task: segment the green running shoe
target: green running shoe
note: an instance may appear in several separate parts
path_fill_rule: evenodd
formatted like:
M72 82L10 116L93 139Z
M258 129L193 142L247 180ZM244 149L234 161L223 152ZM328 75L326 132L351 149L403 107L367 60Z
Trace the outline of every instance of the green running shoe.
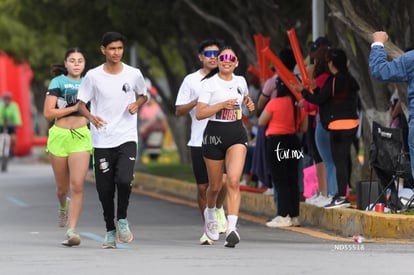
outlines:
M116 230L114 230L106 232L105 238L103 243L102 244L102 248L106 249L111 248L116 248Z
M128 222L127 219L119 219L117 223L118 225L118 238L119 242L124 243L128 243L132 241L133 239L133 235L129 228Z

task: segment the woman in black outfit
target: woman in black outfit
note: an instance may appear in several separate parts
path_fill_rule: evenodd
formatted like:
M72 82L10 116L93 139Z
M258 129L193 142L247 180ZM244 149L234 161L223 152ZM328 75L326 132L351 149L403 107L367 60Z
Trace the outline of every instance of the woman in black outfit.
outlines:
M328 65L332 75L327 79L326 84L320 89L315 87L313 94L302 86L298 85L294 88L301 92L305 99L312 103L319 105L321 123L324 128L330 131L331 149L332 155L336 168L336 174L338 186L338 193L325 208L349 207L350 203L346 196L346 187L349 182L348 161L350 155L351 145L356 133L359 123L357 112L357 102L359 86L356 80L350 73L347 66L347 58L345 52L340 49L329 49L328 54Z

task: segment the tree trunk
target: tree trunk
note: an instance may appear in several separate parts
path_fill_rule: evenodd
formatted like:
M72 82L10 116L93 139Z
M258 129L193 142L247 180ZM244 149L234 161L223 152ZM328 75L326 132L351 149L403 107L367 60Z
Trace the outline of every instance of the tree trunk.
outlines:
M393 4L390 2L400 2L396 5L401 9L403 5L401 1L392 1L375 5L366 6L366 1L336 0L325 0L329 8L330 19L333 23L334 29L330 31L339 34L344 34L338 36L339 47L343 48L347 53L350 63L350 70L357 79L361 87L360 93L360 97L363 109L363 145L365 146L364 155L364 164L359 174L354 175L355 178L362 179L369 179L370 175L369 154L369 145L372 141L371 126L374 120L387 127L388 117L388 112L389 92L384 82L374 80L369 74L368 65L370 46L372 42L372 34L374 31L384 29L373 26L379 25L374 20L376 15L368 12L380 13L381 9L385 10L389 18L399 18L399 24L410 26L408 16L404 17L394 12L397 9L385 6ZM390 58L396 58L404 52L390 40L385 45L388 54ZM405 84L399 85L400 98L405 108L407 103L406 90ZM404 1L408 6L412 6L412 1ZM353 163L357 163L354 158Z

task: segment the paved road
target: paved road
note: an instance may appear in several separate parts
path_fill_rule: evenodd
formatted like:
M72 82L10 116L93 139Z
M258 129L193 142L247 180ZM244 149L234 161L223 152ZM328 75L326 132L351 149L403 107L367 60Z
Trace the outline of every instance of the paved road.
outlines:
M54 191L54 183L50 165L38 163L30 159L16 159L11 163L9 171L0 175L0 274L133 274L229 274L363 274L412 274L411 262L414 250L413 245L394 243L364 243L358 244L344 240L338 241L318 238L288 230L272 230L262 225L240 220L239 231L242 239L240 244L234 249L223 247L223 240L217 241L214 246L200 246L197 241L201 234L201 225L198 209L188 206L154 198L137 193L131 194L129 218L135 238L131 244L124 244L113 250L105 250L100 247L104 232L104 224L101 215L101 209L94 185L89 183L85 185L84 207L78 229L82 237L81 246L70 248L59 245L65 230L56 226L57 202Z

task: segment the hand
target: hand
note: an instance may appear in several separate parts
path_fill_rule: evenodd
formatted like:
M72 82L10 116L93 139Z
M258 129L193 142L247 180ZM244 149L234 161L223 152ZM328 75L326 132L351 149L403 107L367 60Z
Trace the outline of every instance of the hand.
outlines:
M107 124L107 122L101 118L97 116L92 116L90 120L91 123L98 129L102 127Z
M223 102L222 103L222 109L234 109L234 105L237 103L237 99L229 99L231 100L227 100Z
M300 99L302 100L297 101L296 106L300 107L298 108L303 108L304 104L304 99Z
M384 44L384 43L388 41L388 37L389 38L387 33L383 31L378 31L373 33L373 42L380 42Z
M74 111L75 112L79 110L79 104L80 106L79 102L79 101L74 105L72 107Z
M244 103L246 107L250 112L255 110L255 106L253 100L248 96L247 95L244 99Z
M134 103L129 104L127 108L130 114L136 114L138 112L139 108L138 104L136 103L138 102L134 102Z
M292 87L298 92L300 93L304 88L303 84L301 83L297 84L293 82L291 82Z

